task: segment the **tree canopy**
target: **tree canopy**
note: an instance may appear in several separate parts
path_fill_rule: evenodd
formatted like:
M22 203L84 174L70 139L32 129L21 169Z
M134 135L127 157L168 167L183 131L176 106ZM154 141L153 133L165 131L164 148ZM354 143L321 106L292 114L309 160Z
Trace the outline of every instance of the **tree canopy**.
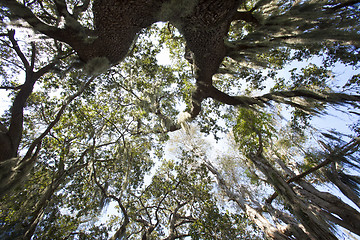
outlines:
M118 0L0 0L0 59L1 93L10 99L11 105L0 118L0 238L5 239L324 239L328 240L360 235L359 120L360 0ZM328 130L315 123L321 120L328 121L334 115L341 115L349 129L341 128L339 119ZM337 71L347 71L347 79ZM160 57L168 59L166 63L159 63ZM208 137L216 140L207 144Z

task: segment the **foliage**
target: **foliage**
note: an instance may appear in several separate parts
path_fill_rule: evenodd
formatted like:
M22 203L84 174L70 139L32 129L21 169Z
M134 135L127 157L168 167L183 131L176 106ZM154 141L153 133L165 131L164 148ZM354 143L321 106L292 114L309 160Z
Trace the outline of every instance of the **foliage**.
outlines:
M339 226L354 234L360 235L360 213L343 200L345 196L359 208L359 94L359 1L316 1L250 0L194 1L154 0L120 1L9 0L0 2L0 91L9 98L12 106L6 106L0 120L0 239L286 239L335 239L341 235ZM327 113L349 117L349 130L337 130L339 122L327 129L314 124ZM338 72L343 70L352 75L338 80ZM161 57L169 59L167 64L158 64ZM325 186L331 186L329 191L324 191Z

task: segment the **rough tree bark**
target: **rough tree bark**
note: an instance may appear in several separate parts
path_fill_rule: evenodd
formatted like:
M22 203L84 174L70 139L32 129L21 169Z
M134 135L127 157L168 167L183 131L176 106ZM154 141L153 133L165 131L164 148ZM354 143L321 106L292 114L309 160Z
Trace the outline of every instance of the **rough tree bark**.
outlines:
M300 239L308 239L303 237L307 235L302 231L298 231L295 225L289 225L285 227L285 231L280 230L266 219L262 214L261 209L252 207L245 199L245 198L234 192L229 189L228 185L221 175L213 165L204 159L204 163L207 168L215 177L217 181L219 186L224 192L229 199L237 203L237 204L247 215L266 235L269 239L280 240L287 240L292 239L288 236L292 235L297 236L302 238Z
M10 30L6 35L11 43L11 47L20 59L22 63L25 70L25 82L20 86L20 90L17 94L15 98L11 109L11 113L10 124L8 130L4 125L0 130L0 163L5 161L9 159L16 159L18 150L22 136L23 130L23 113L26 102L28 98L32 92L35 84L39 78L51 70L55 66L55 61L48 64L36 71L35 69L36 47L34 43L31 44L31 54L29 62L22 50L20 48L15 38L15 30Z
M360 199L359 197L353 189L347 185L342 181L337 169L336 168L334 162L331 166L331 171L326 171L325 173L328 179L339 188L339 190L353 202L359 209L360 207Z
M322 219L318 218L316 213L311 209L307 203L303 202L303 199L299 197L291 186L285 180L277 170L272 167L268 161L263 157L261 153L256 154L249 154L248 158L252 161L257 168L259 170L264 174L275 189L279 195L281 195L289 205L294 213L299 219L302 224L308 233L309 239L317 239L322 240L337 239L336 237L329 229L326 222Z
M54 27L43 22L28 8L15 0L9 0L1 3L10 9L14 18L23 18L36 30L50 37L68 44L76 51L80 59L85 63L95 65L92 61L96 61L109 66L120 62L127 54L136 37L140 30L158 21L168 21L179 29L186 41L188 49L192 52L197 82L197 89L194 94L192 116L195 117L200 111L201 100L214 95L212 77L217 71L227 51L224 41L229 29L230 23L234 20L247 20L251 14L238 13L237 9L242 0L204 0L190 1L182 0L178 1L172 0L129 0L125 1L107 0L95 0L92 9L94 17L93 25L94 29L84 28L78 21L78 14L70 13L64 0L56 1L55 6L58 12L65 20L65 26L61 28ZM179 13L178 9L181 4L183 11Z
M193 108L191 112L192 119L200 113L202 100L214 94L210 94L213 88L212 83L212 78L226 54L224 40L238 7L242 0L199 0L187 5L185 0L179 2L187 7L179 15L177 11L179 1L171 0L129 0L125 1L107 0L95 0L93 4L94 29L87 29L78 22L79 11L85 11L87 6L80 10L74 9L71 14L64 0L55 1L55 7L59 15L65 20L65 26L60 28L47 24L38 17L26 6L15 0L0 1L1 5L10 9L9 18L21 18L28 22L34 29L56 40L62 41L70 45L77 53L79 57L85 64L85 68L96 68L100 66L101 70L107 69L111 65L116 64L122 60L127 54L139 31L157 21L168 21L178 27L185 37L189 49L193 54L193 60L196 71L197 89L193 97ZM32 156L34 147L39 147L44 134L32 144L26 156L20 161L16 157L22 134L23 122L23 110L27 99L30 95L36 81L53 67L55 63L51 63L36 71L34 70L35 52L35 46L29 63L16 43L13 32L9 32L9 37L17 54L24 64L26 71L26 79L13 103L11 122L8 131L1 124L0 139L1 148L0 155L1 169L5 171L0 177L8 179L17 179L20 175L13 176L14 167L20 166L29 166L36 161L36 156ZM3 194L11 190L18 181L14 181L9 185L6 181L2 181ZM96 69L91 73L99 73ZM29 158L34 160L29 162Z
M305 107L283 98L294 97L298 96L328 102L337 102L360 101L358 96L351 99L344 95L347 99L342 99L341 95L321 96L317 94L291 92L265 95L259 98L247 98L230 96L214 87L212 81L212 76L218 72L219 67L225 56L229 56L241 52L253 53L267 45L274 39L261 32L264 36L264 44L257 45L256 43L248 44L246 39L243 45L237 43L235 47L224 43L226 39L231 21L244 21L265 32L268 26L261 24L253 12L267 1L259 1L254 8L248 11L238 11L238 7L242 4L244 0L151 0L127 0L123 1L111 0L95 0L92 6L92 11L94 16L92 30L80 24L79 18L80 12L86 11L89 6L89 1L84 1L83 5L73 7L72 11L64 0L56 0L54 6L58 14L57 19L65 19L65 25L61 28L47 24L32 12L29 8L15 0L7 0L0 3L10 10L12 18L21 18L25 20L36 30L50 37L68 44L76 51L80 59L87 64L89 68L100 68L105 71L109 66L119 63L127 54L140 31L156 22L166 21L177 27L184 37L187 45L187 51L191 53L190 57L195 69L196 89L192 96L192 108L190 112L191 118L195 118L201 110L201 102L209 97L226 104L245 106L249 104L256 104L261 105L270 101L280 101L300 108ZM345 4L335 5L331 8L325 8L333 14L344 8L357 3L357 1L350 1ZM298 33L291 37L304 39L306 34ZM322 22L315 17L314 24ZM317 29L309 25L308 29ZM278 41L287 39L279 37ZM339 35L339 41L344 40Z
M310 184L304 181L299 181L300 187L295 187L293 188L297 195L305 199L309 202L309 206L316 210L317 213L327 219L349 230L350 231L360 235L360 215L358 211L344 202L339 198L331 194L332 193L322 192L318 190Z
M44 189L40 198L37 202L30 216L29 221L25 224L24 229L27 229L22 237L23 240L30 240L33 236L38 224L42 220L44 213L45 208L47 207L53 195L58 189L61 184L64 184L66 178L72 175L76 172L84 168L88 165L87 163L83 164L77 164L84 160L86 155L92 147L86 149L79 158L72 166L65 170L63 167L58 169L55 175L56 175L55 179ZM60 165L64 166L64 162Z

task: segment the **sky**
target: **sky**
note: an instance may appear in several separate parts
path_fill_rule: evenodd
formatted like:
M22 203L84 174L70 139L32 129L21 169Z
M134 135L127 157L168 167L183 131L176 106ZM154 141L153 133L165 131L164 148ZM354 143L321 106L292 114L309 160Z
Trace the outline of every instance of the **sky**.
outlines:
M320 129L326 130L327 129L332 129L334 128L340 132L349 133L348 123L358 119L358 116L349 116L334 110L330 110L329 115L316 117L313 119L313 123ZM337 64L333 70L334 74L334 85L342 85L354 74L359 74L360 72L358 69L354 69L340 64ZM9 92L5 90L0 90L0 114L4 114L4 111L8 109L11 103L8 96ZM166 65L172 62L169 56L169 51L165 49L157 56L158 64ZM296 67L300 68L310 62L316 63L320 60L316 59L313 59L304 63L298 62L293 62L286 68L281 73L284 77L288 76L287 71L292 68ZM219 151L224 148L224 141L216 142L211 135L206 138L213 147L213 151ZM107 210L111 212L116 211L112 203ZM146 180L147 182L151 182L151 176L149 175ZM328 191L335 191L329 188ZM184 109L184 106L179 106L179 107ZM156 168L155 167L153 173L154 173ZM105 212L103 216L106 216Z

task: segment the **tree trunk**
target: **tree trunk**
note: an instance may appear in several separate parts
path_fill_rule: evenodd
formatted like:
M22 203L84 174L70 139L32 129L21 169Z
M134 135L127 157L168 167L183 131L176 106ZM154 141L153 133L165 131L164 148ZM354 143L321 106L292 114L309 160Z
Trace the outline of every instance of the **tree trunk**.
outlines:
M311 185L305 182L304 180L299 183L302 188L294 188L298 195L304 198L308 201L317 206L318 206L320 212L331 221L349 230L350 231L360 235L360 214L358 211L342 201L342 200L335 196L330 193L324 192L319 191Z
M220 187L225 193L229 199L235 201L237 204L250 218L265 234L269 239L278 240L287 240L291 239L276 227L269 222L262 214L258 209L253 208L250 204L246 203L245 199L240 195L233 192L228 188L226 183L219 172L213 167L211 163L204 161L205 165L209 171L214 174ZM307 238L302 238L305 239Z
M310 239L307 232L306 231L303 226L303 225L299 224L297 220L292 216L289 215L282 211L275 209L272 205L268 204L266 206L267 211L270 213L274 220L275 219L279 219L283 222L287 224L286 226L278 226L278 229L282 232L288 236L293 236L297 239Z
M64 183L66 177L71 176L71 175L87 166L87 164L77 165L76 164L76 163L66 171L65 172L63 168L59 168L58 170L56 179L49 185L47 186L38 202L37 202L31 215L31 218L30 223L28 223L26 227L27 229L22 239L26 240L30 240L32 237L35 231L38 224L42 219L44 212L44 210L48 205L54 193L62 183ZM80 159L84 159L83 158L88 151L88 149L82 153Z
M353 202L356 206L360 208L360 199L359 197L349 186L342 182L336 170L332 170L334 171L329 172L331 171L326 172L326 175L329 180L338 187L341 192Z
M267 160L260 154L249 154L248 157L262 173L266 176L269 183L271 183L279 195L281 195L287 203L291 206L292 210L295 215L301 222L304 227L308 233L310 239L325 240L337 239L335 235L330 231L328 224L321 219L317 217L317 213L313 212L308 203L304 202L294 191L290 186L283 178L279 172L273 168Z
M65 178L65 175L59 179L55 181L55 183L49 185L44 191L40 199L37 203L34 210L31 215L31 220L29 224L27 225L25 235L21 238L24 240L30 240L32 237L35 231L38 224L42 219L44 212L45 207L47 206L49 202L55 191Z

